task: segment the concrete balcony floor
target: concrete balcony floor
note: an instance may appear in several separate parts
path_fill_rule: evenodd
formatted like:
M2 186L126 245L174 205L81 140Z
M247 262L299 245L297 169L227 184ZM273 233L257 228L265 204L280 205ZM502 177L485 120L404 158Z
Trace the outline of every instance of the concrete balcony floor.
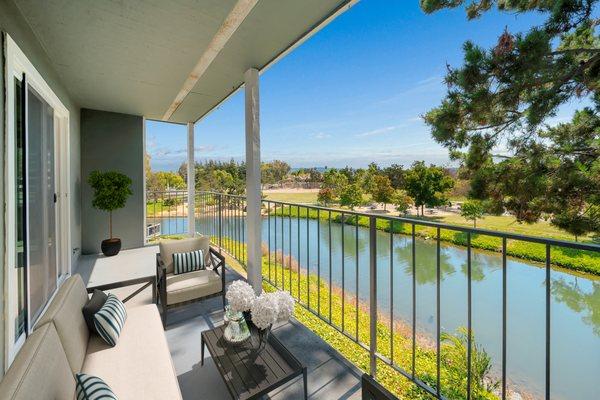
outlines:
M214 298L172 310L169 315L169 324L165 332L184 400L218 400L231 398L208 352L205 353L205 365L200 367L200 335L202 331L223 324L223 312L220 298ZM275 327L273 332L308 369L308 391L309 399L333 400L338 399L360 399L360 371L353 366L319 337L293 318L288 322ZM122 251L119 255L109 258L102 256L83 256L75 272L81 275L88 286L109 283L153 274L155 270L155 255L158 250L156 245L142 248ZM302 382L299 378L270 393L266 398L281 400L293 400L302 398ZM149 287L132 299L127 305L151 303L151 293ZM138 287L132 286L111 291L122 298L133 291ZM227 282L243 278L229 267L227 273Z

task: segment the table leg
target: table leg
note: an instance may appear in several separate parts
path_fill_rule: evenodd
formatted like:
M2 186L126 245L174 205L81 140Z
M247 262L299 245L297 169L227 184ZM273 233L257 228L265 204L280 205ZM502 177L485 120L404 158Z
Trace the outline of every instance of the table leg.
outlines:
M307 400L308 396L307 391L307 369L305 366L303 369L303 375L304 393L304 399Z
M204 346L205 348L204 340L203 336L201 336L201 366L205 365L204 364Z
M155 277L152 283L152 300L153 304L157 304L157 282Z

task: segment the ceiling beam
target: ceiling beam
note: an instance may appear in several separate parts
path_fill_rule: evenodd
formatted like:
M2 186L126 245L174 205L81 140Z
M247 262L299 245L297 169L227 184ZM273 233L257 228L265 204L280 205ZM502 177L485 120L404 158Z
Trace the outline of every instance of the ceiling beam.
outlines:
M179 107L211 64L258 2L258 0L238 0L213 37L207 47L190 73L179 92L163 116L163 120L167 121Z

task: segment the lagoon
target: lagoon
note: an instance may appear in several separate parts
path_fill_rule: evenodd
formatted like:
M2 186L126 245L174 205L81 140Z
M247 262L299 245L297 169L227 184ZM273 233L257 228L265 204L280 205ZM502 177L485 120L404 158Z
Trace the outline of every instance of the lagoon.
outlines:
M551 275L551 394L553 399L591 399L597 396L596 380L600 373L600 279L595 276L579 274L553 267ZM348 296L356 294L356 282L358 276L358 294L361 301L368 305L369 297L369 232L367 228L344 225L342 238L342 224L323 221L271 216L270 221L263 219L263 242L267 243L270 235L271 251L280 250L296 259L303 270L315 275L319 272L322 280L339 288L344 287ZM545 270L539 264L509 257L507 261L507 370L509 387L521 393L543 398L545 370ZM500 376L502 343L502 258L500 254L472 249L472 314L473 330L477 343L492 357L495 375ZM378 305L380 313L390 316L390 305L393 299L393 316L396 323L412 326L412 237L377 231ZM441 328L443 332L455 333L458 328L467 325L467 249L442 242L440 255L441 285ZM416 332L419 337L434 340L436 329L436 241L417 238L415 242ZM161 224L163 234L183 233L186 228L185 218L157 219ZM223 234L242 227L233 218L223 218ZM208 232L214 224L208 218L197 218L197 227L199 232ZM327 314L327 306L322 305L321 312ZM400 366L410 371L409 364ZM342 264L344 268L344 279L342 283Z

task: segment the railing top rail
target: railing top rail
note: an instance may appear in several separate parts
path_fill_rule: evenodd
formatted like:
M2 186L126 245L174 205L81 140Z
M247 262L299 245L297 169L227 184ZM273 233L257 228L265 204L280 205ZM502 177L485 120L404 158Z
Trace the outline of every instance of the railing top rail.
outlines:
M306 204L285 202L275 200L263 199L262 202L317 210L336 212L345 215L350 215L369 218L373 217L379 219L414 225L418 225L460 232L508 239L561 247L596 252L600 253L600 245L592 243L576 242L550 238L546 238L505 232L495 231L478 228L473 228L447 224L433 221L428 221L414 218L386 215L379 215L370 213L324 207L320 206ZM209 191L202 191L197 193L203 193L245 199L245 196L228 194Z
M246 196L242 195L237 195L225 193L216 192L212 191L198 191L197 194L209 194L222 196L229 197L237 198L246 200Z

